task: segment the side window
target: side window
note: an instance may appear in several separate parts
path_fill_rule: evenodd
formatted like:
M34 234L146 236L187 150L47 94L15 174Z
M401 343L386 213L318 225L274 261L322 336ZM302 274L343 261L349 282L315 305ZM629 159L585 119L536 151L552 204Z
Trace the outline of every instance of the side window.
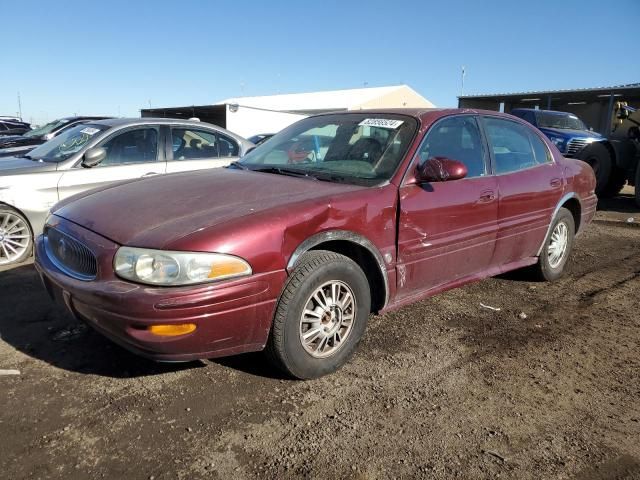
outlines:
M495 166L497 175L521 170L538 165L531 145L528 129L522 125L512 121L488 117L485 117L486 132L493 152L496 164Z
M110 139L101 145L107 152L107 156L98 166L107 166L133 164L137 163L152 162L157 160L158 146L158 129L154 127L152 128L144 128L129 130Z
M239 146L235 141L228 137L218 133L218 139L219 157L235 157L239 155Z
M528 132L533 149L536 161L539 164L549 163L553 161L549 150L540 137L533 132Z
M174 160L187 160L216 158L219 156L218 143L214 132L202 130L192 129L177 128L172 130L172 148Z
M469 116L457 116L442 120L430 129L418 153L420 165L433 157L444 157L464 163L468 170L467 178L477 177L486 175L485 151L476 119Z

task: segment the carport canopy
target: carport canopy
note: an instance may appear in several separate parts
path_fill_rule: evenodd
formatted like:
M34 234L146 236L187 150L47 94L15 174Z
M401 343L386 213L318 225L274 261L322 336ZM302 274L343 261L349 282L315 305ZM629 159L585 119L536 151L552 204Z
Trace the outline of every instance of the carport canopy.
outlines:
M219 105L212 105L162 108L157 108L141 109L141 117L167 118L180 119L198 118L199 120L219 126L223 128L227 128L226 115L226 105L223 104Z
M585 123L601 133L606 134L610 128L614 103L618 101L626 101L629 105L640 107L640 83L625 85L567 90L554 90L474 95L458 96L458 107L463 108L481 109L508 112L516 108L532 108L563 111L573 113L580 117Z

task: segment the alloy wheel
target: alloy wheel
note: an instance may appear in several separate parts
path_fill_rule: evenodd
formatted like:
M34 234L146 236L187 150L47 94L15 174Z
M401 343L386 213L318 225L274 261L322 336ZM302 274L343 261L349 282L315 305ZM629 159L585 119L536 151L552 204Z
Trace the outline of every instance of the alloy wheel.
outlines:
M315 358L324 358L330 356L339 350L351 332L356 315L357 308L354 293L346 283L337 280L333 280L323 284L313 292L305 304L300 323L300 339L305 351Z
M26 251L30 248L31 238L29 227L26 222L21 216L9 211L2 211L0 214L0 265L10 264L23 257Z
M552 233L548 248L548 256L549 266L555 269L561 264L567 251L568 239L568 226L563 222L559 222L555 227Z

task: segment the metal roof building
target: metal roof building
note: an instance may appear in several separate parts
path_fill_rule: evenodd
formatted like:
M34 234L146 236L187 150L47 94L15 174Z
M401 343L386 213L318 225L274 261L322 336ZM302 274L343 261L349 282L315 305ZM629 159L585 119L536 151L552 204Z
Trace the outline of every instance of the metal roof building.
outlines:
M386 108L403 107L430 108L435 106L407 85L392 86L326 91L290 94L229 98L211 105L145 109L141 111L143 117L199 118L201 120L218 125L246 137L262 133L274 133L302 118L314 114L338 111L357 110L371 108Z
M473 108L508 112L516 108L536 108L571 112L583 119L586 123L601 133L606 133L610 130L612 122L611 114L614 102L619 101L625 101L634 106L640 106L640 83L633 83L624 85L588 88L531 91L512 93L502 93L458 96L458 106L462 108Z

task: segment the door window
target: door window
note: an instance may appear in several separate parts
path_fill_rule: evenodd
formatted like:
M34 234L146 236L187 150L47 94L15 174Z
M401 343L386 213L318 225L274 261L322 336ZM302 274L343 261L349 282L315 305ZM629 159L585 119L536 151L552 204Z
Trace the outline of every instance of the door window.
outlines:
M418 153L420 165L433 157L442 157L462 162L466 166L468 171L467 178L479 177L486 175L486 153L476 119L470 116L458 116L443 119L430 129Z
M174 160L187 160L213 158L219 157L218 143L215 132L193 129L172 129L172 148Z
M220 157L235 157L239 155L239 147L237 143L229 137L219 134L218 135L218 143L219 153Z
M529 132L530 140L534 151L536 162L539 164L549 163L553 161L549 150L540 137L533 132Z
M495 161L495 169L497 174L501 174L518 171L536 166L538 163L532 147L529 130L524 126L515 122L496 118L486 117L485 122L486 132L491 146Z
M151 162L156 161L158 152L158 131L156 127L129 130L110 139L101 145L107 152L106 158L97 166L109 166Z

